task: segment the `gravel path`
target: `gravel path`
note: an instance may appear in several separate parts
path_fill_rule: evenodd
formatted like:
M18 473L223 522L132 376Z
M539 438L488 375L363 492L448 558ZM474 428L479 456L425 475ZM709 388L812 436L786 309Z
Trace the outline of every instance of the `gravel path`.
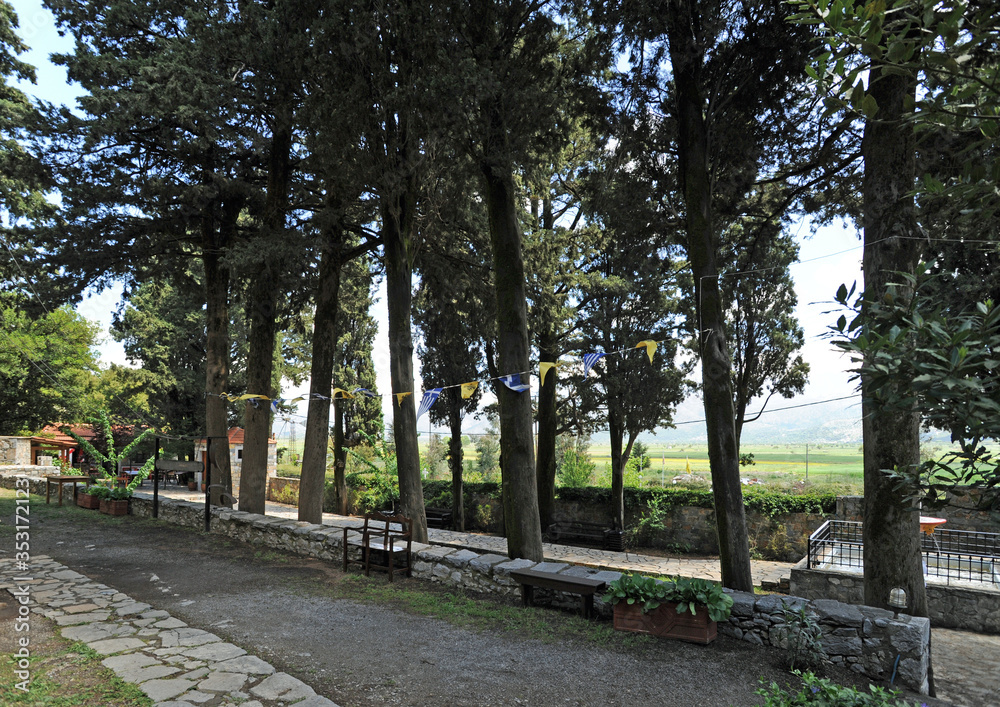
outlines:
M781 654L722 637L708 647L665 641L635 641L616 633L604 645L571 636L558 644L525 639L513 631L486 632L457 627L443 620L401 612L383 605L355 602L330 596L323 587L343 581L339 568L315 560L281 557L246 545L155 522L131 518L115 521L73 508L32 514L32 554L49 556L72 569L243 648L312 686L318 693L345 707L373 705L676 705L755 705L758 679L785 681ZM439 591L418 580L403 580L400 584Z

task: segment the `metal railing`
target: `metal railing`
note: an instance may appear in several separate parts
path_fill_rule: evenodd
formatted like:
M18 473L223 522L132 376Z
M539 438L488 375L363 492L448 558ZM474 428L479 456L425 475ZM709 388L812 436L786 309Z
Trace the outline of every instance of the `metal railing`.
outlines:
M946 583L961 582L1000 587L1000 534L985 532L944 529L940 527L931 534L921 533L920 539L925 577L937 579ZM808 543L807 564L808 569L834 569L851 572L863 572L863 551L862 522L828 520L810 536Z

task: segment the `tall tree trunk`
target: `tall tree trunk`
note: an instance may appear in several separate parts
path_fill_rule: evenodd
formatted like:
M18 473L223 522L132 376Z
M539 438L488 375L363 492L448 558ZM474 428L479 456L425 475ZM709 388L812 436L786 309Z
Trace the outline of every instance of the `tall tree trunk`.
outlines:
M911 192L915 182L915 142L913 132L904 120L915 97L915 83L910 77L884 72L878 64L870 72L869 92L879 107L875 117L866 121L862 147L865 166L863 184L864 210L864 253L865 301L881 300L890 281L898 282L895 272L913 272L918 256L919 235ZM895 491L886 470L912 468L919 463L919 419L917 413L902 414L896 410L884 411L865 394L863 400L864 474L864 592L866 605L887 608L890 590L899 586L907 592L909 614L927 617L927 605L920 549L919 513ZM893 384L907 391L912 381L898 380Z
M684 200L687 236L687 250L694 277L696 310L710 463L719 542L722 582L724 586L741 591L753 591L748 538L742 497L735 430L730 358L727 345L723 303L718 284L717 241L712 218L712 196L709 164L707 127L705 123L701 73L705 52L697 35L700 19L695 16L692 0L677 0L667 22L669 50L674 75L680 181Z
M346 515L348 511L346 479L346 457L345 434L345 423L343 411L344 399L336 399L333 403L335 413L334 420L334 458L335 478L334 483L337 501L338 514Z
M503 375L521 373L527 383L529 362L524 269L522 254L521 233L515 206L513 177L509 167L487 163L483 165L486 201L492 245L497 306L497 332L498 366ZM543 555L535 474L531 400L529 391L515 392L500 384L499 391L503 503L509 557L542 561Z
M453 398L449 414L450 442L449 449L450 463L452 474L452 508L454 529L460 531L465 530L464 505L463 472L464 456L462 444L462 418L460 412L461 394L459 389L453 388L446 392Z
M312 348L310 395L302 461L298 513L298 520L314 523L322 523L323 504L330 431L330 399L338 336L337 325L342 262L341 256L343 235L340 231L330 236L322 251L319 273L319 281L315 301L314 329Z
M612 525L615 529L624 529L624 468L625 460L622 452L624 431L620 413L609 400L609 414L608 418L609 428L611 461L612 465L610 518Z
M419 453L417 439L415 397L412 363L413 349L411 326L412 270L413 216L415 208L415 193L411 191L404 195L384 198L382 207L389 335L390 374L393 397L393 429L396 452L401 507L404 514L413 520L414 541L427 543L427 529L419 464ZM395 395L406 392L411 394L400 401Z
M554 522L557 430L556 391L558 380L558 369L552 368L547 373L544 384L539 387L537 406L537 425L538 429L537 444L536 478L540 524L541 528L546 528ZM549 330L539 337L539 361L556 363L558 357L555 338Z
M227 393L230 352L229 347L229 317L228 313L229 271L221 262L222 251L229 244L239 211L239 205L232 201L223 204L222 219L216 234L214 219L208 214L203 223L203 260L206 294L206 390L209 394L206 399L206 436L211 438L212 459L208 460L211 471L211 482L223 487L212 491L211 500L214 505L233 506L231 501L222 499L222 490L232 494L232 479L228 441L228 419L226 403L220 396Z
M253 276L249 302L250 316L249 349L247 363L247 377L248 393L274 397L272 383L277 327L277 305L282 265L279 258L267 258ZM268 446L271 430L271 408L269 402L249 400L246 406L244 456L241 471L240 510L264 515L267 480ZM263 238L278 238L283 234L288 207L291 170L290 155L292 142L291 109L287 106L281 106L276 117L268 161L267 191L263 212Z
M557 369L551 368L546 376L546 383L539 388L537 403L537 441L536 477L540 523L543 530L549 527L554 521L557 429L556 392L558 378ZM538 337L539 361L555 363L558 359L558 339L556 335L554 317L542 310L539 314L541 332ZM555 227L552 200L547 197L543 201L541 228L551 232ZM533 200L533 208L537 210L537 201Z

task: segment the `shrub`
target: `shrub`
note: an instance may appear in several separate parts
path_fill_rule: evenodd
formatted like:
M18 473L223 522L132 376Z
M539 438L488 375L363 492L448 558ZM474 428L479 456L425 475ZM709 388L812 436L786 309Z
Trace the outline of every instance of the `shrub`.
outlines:
M565 452L562 464L557 471L561 487L582 488L592 483L595 464L586 453L580 453L575 450L571 449Z
M787 691L773 682L768 686L758 689L756 693L766 699L761 707L796 707L804 705L814 705L826 707L912 707L912 703L898 699L898 692L870 685L868 694L854 688L841 686L826 679L822 679L809 672L792 671L801 677L803 685L797 692Z
M806 613L805 606L800 606L796 611L783 602L782 611L785 620L784 627L787 643L786 647L789 669L794 671L798 667L812 667L821 663L826 657L821 638L821 630L814 617Z
M699 578L676 577L663 580L657 580L651 577L626 573L610 584L605 596L613 605L622 602L641 605L643 613L651 611L666 602L672 602L677 604L676 610L678 614L689 612L694 615L699 605L706 606L711 621L723 621L729 618L733 601L732 597L725 593L720 584Z

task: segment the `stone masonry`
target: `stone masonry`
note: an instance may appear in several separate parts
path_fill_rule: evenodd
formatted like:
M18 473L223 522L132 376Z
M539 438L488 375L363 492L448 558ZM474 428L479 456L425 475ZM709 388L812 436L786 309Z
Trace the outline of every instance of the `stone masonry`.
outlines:
M53 620L64 639L81 642L106 658L101 662L126 682L135 683L159 707L279 707L293 703L299 707L337 707L336 703L317 694L310 686L286 673L277 672L273 666L209 632L189 626L182 621L72 570L44 556L32 557L30 578L20 578L13 559L0 559L0 590L6 590L34 613Z

